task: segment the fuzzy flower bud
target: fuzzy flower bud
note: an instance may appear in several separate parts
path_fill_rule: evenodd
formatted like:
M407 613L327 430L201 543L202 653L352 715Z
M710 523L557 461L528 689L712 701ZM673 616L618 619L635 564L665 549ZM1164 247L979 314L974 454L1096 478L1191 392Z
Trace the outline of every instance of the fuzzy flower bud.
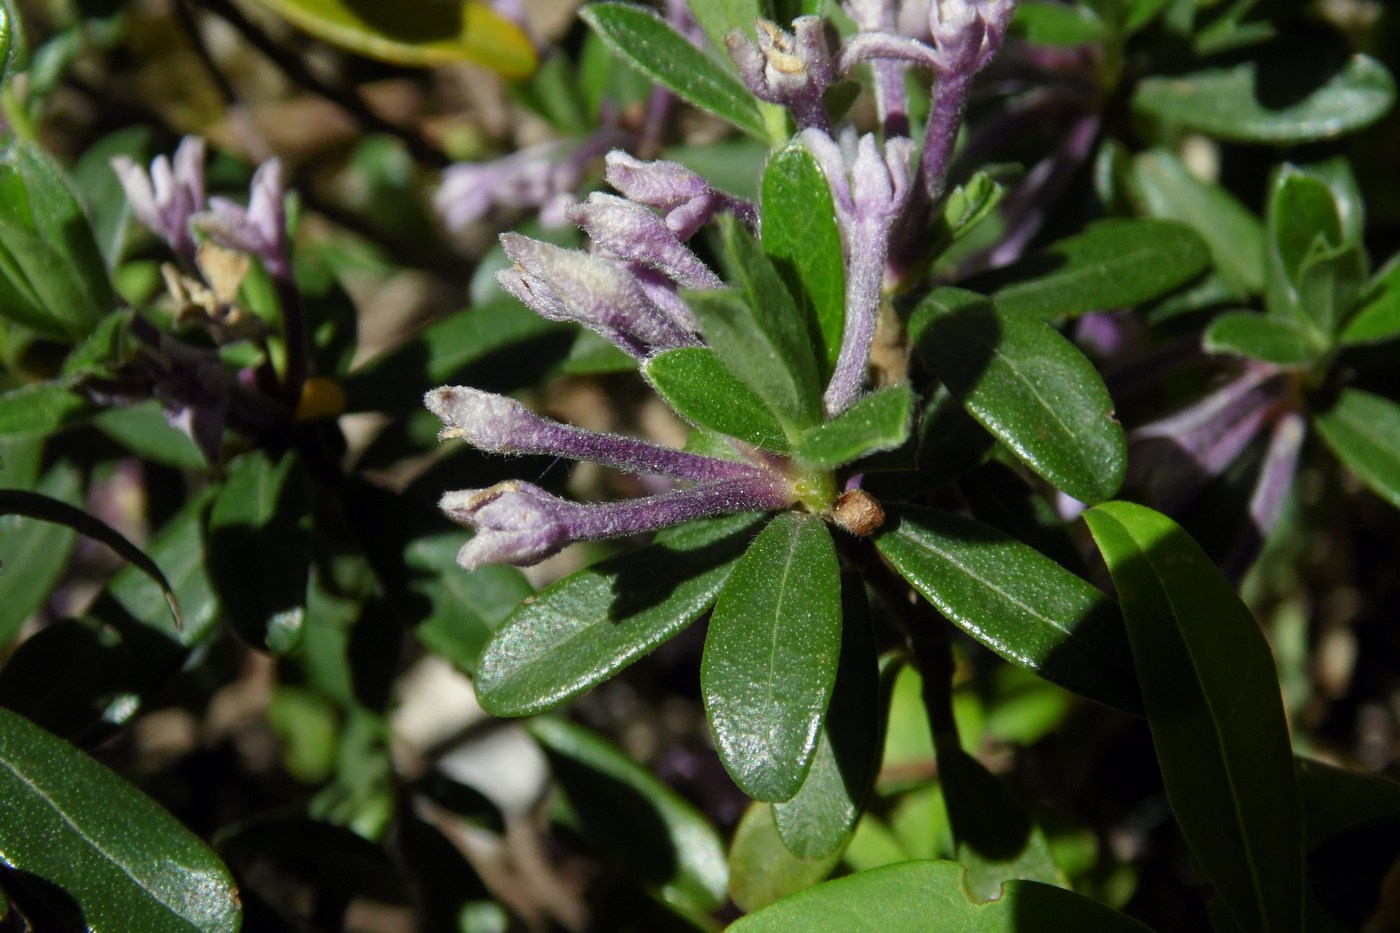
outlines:
M616 256L648 266L661 272L684 288L701 289L721 289L725 284L683 244L659 216L641 205L617 196L594 193L585 202L569 207L567 216L590 236L595 245Z
M629 199L663 210L666 226L682 241L687 240L717 213L728 211L750 228L756 227L757 215L752 203L714 189L700 176L676 162L639 160L622 150L613 150L606 155L606 181Z
M756 20L757 46L736 29L725 36L725 43L748 89L762 100L788 106L800 127L829 128L829 121L821 97L835 78L835 71L826 42L821 18L803 15L794 21L792 34L766 20Z
M675 322L651 301L633 276L619 264L604 257L558 247L508 232L500 238L507 256L515 263L514 268L496 273L502 287L547 319L579 322L636 358L641 359L661 350L698 345L698 340Z
M461 438L482 450L505 454L539 454L600 463L639 475L660 475L693 482L743 478L758 479L765 473L757 466L674 450L627 437L598 433L559 423L539 416L514 399L467 387L444 386L426 393L423 403L445 423L438 440Z
M133 213L142 224L162 238L177 253L189 260L194 258L195 244L190 225L191 218L205 207L204 165L205 147L203 138L187 135L177 149L173 163L162 154L153 160L149 175L126 156L113 157L110 164L117 175Z
M250 200L246 208L225 198L215 197L210 199L210 210L199 215L197 221L203 231L216 241L227 248L254 255L261 259L270 275L278 279L288 279L291 275L291 264L286 233L285 194L280 160L273 158L263 163L254 174L250 187Z

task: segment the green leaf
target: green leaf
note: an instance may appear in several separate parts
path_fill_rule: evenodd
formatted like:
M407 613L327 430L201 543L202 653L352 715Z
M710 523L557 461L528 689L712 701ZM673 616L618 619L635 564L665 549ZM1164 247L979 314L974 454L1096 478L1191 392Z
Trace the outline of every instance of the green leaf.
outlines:
M812 515L787 511L775 517L748 549L725 585L710 620L701 671L701 684L706 710L721 760L740 788L757 801L790 800L799 790L811 764L818 732L830 699L841 649L840 580L834 545L823 521Z
M13 40L13 33L8 6L0 1L0 89L8 82L17 47ZM0 909L0 918L4 912Z
M773 155L764 173L761 190L762 248L777 268L791 293L796 297L813 342L821 382L828 381L839 354L845 315L845 277L844 256L828 181L807 147L795 143Z
M1326 349L1318 343L1312 330L1306 331L1287 319L1250 311L1235 311L1220 315L1212 321L1203 338L1203 348L1210 353L1228 353L1282 366L1306 366L1317 360Z
M1400 253L1398 253L1373 278L1364 296L1352 315L1346 322L1340 335L1340 341L1344 346L1377 342L1393 338L1400 333Z
M729 371L714 351L706 348L680 348L655 355L642 365L643 374L662 397L681 417L693 424L746 441L762 449L784 454L790 449L785 429L761 398Z
M1117 587L1167 796L1194 857L1242 930L1298 930L1303 906L1302 825L1290 743L1273 657L1255 619L1197 544L1173 521L1141 505L1112 501L1084 513Z
M62 340L78 340L90 332L105 315L116 307L116 299L90 224L61 169L42 149L24 140L12 137L0 152L0 313L45 335Z
M492 9L486 0L456 0L452 2L417 2L398 7L344 0L257 0L257 2L319 39L364 56L399 65L429 67L465 63L477 64L509 78L526 78L538 64L534 48L523 28Z
M849 575L842 579L842 636L841 653L829 708L820 728L810 769L798 793L791 800L772 804L772 819L785 848L799 858L811 860L839 854L853 833L878 767L882 739L879 672L870 616L861 578Z
M821 405L818 366L810 336L800 316L798 307L785 282L748 231L731 216L725 215L719 220L724 249L723 256L730 277L747 297L747 302L715 299L732 298L728 292L695 294L692 304L706 338L730 369L763 397L784 422L797 428L806 428L820 419Z
M0 708L0 798L7 802L0 810L0 846L6 865L52 884L72 900L50 905L78 928L184 933L191 931L236 931L240 924L238 895L232 877L212 851L151 799L72 746L56 738L16 714Z
M1135 201L1141 211L1153 217L1186 223L1203 237L1210 249L1216 270L1237 297L1259 294L1264 288L1265 241L1263 224L1222 185L1205 183L1196 178L1172 151L1160 149L1139 154L1131 162L1131 182Z
M1082 502L1096 502L1113 496L1121 485L1126 468L1126 442L1121 425L1113 418L1114 404L1097 370L1074 345L1042 321L1004 310L984 297L958 289L935 289L915 310L909 324L911 338L949 390L962 401L968 412L1024 463L1055 486Z
M755 99L732 72L695 48L657 15L643 8L620 3L597 3L586 8L579 14L591 27L636 69L696 106L709 111L760 138L767 139L769 135Z
M1306 758L1295 758L1295 767L1303 809L1307 844L1310 848L1327 837L1365 823L1400 813L1400 783L1381 775L1353 771Z
M729 893L735 904L745 911L755 911L813 885L827 877L840 859L840 850L808 859L796 855L784 844L775 825L772 805L757 802L750 805L735 831L729 855Z
M303 632L311 550L309 522L310 483L300 459L290 451L275 462L265 453L257 450L234 460L213 504L209 520L209 554L211 575L231 626L249 645L278 655L293 650L300 641Z
M161 570L148 555L108 524L84 511L61 500L43 494L18 490L0 490L0 516L17 514L62 525L105 545L126 561L137 567L159 585L164 592L169 610L177 626L182 624L179 607L170 584Z
M998 307L1005 312L1053 320L1099 310L1133 307L1161 296L1207 270L1211 258L1208 246L1190 227L1170 221L1154 220L1105 219L1091 224L1080 233L1061 240L1003 270L968 281L969 288L985 290L980 283L997 287L995 295Z
M809 429L797 444L796 457L802 465L813 468L835 468L875 452L897 448L906 441L910 433L912 397L909 387L902 384L879 389L862 398L835 418Z
M1400 406L1393 401L1358 389L1344 390L1334 404L1314 419L1318 431L1337 457L1376 494L1400 509Z
M614 746L581 726L544 716L531 722L528 727L548 758L557 784L567 796L583 836L606 859L626 871L632 878L658 887L666 900L688 909L714 910L725 900L728 878L723 845L716 830L697 809Z
M167 521L147 547L150 558L165 570L172 591L182 610L183 627L173 626L166 604L159 592L152 588L135 566L124 567L109 583L109 592L135 620L186 647L194 647L217 631L220 607L210 579L204 538L205 518L213 495L204 494L192 497L178 513Z
M1105 38L1107 31L1104 22L1085 6L1067 6L1034 0L1017 5L1011 25L1012 34L1032 44L1065 47L1097 43Z
M93 424L103 433L146 461L192 472L203 472L209 468L204 455L188 434L173 426L166 420L160 402L152 400L138 405L105 409L94 417Z
M952 861L908 861L822 883L743 918L730 927L731 933L788 933L799 930L839 930L845 933L926 933L932 929L945 933L1024 933L1028 930L1092 930L1098 933L1148 933L1143 925L1083 895L1032 881L1009 881L1000 899L982 905L969 900L964 889L963 867Z
M75 542L74 532L64 525L16 512L0 515L0 575L0 649L9 644L29 617L47 601L60 577ZM37 493L51 499L72 503L81 501L82 475L77 468L66 462L60 462L50 469L37 486ZM0 473L0 479L10 480L6 473Z
M94 406L81 396L73 392L66 380L37 383L17 388L0 395L0 436L54 433L70 419L95 410Z
M979 171L965 183L957 186L945 197L939 221L943 231L942 236L951 244L970 232L1000 204L1006 193L1006 187L985 171Z
M1190 73L1148 77L1138 84L1131 104L1138 114L1156 119L1177 128L1199 131L1223 139L1244 142L1290 144L1334 138L1367 126L1381 117L1395 101L1395 80L1381 63L1366 55L1350 54L1324 34L1320 41L1315 36L1271 43L1237 64L1224 64Z
M738 29L748 33L752 30L756 19L768 16L761 0L690 0L687 5L715 49L721 51L725 49L725 35L733 30Z
M1268 222L1269 232L1267 308L1270 314L1314 333L1316 341L1328 345L1344 313L1352 308L1364 278L1364 258L1359 246L1346 242L1334 193L1323 180L1286 165L1275 176L1269 200Z
M908 507L897 510L876 537L877 547L904 577L950 621L1009 662L1071 691L1117 709L1137 714L1141 708L1125 635L1113 601L1090 584L1072 574L1038 552L992 528L956 515Z
M746 514L688 523L661 537L651 546L575 573L540 592L533 601L521 606L497 629L481 654L474 684L483 707L495 716L522 716L546 710L599 684L685 628L711 606L752 534L755 515Z
M533 594L534 590L521 572L512 566L486 565L468 573L456 564L455 556L462 543L460 532L451 532L414 541L409 547L405 560L411 568L422 570L425 575L413 583L413 589L429 600L431 607L428 615L414 629L415 636L431 651L448 660L465 673L472 674L490 637L516 607Z

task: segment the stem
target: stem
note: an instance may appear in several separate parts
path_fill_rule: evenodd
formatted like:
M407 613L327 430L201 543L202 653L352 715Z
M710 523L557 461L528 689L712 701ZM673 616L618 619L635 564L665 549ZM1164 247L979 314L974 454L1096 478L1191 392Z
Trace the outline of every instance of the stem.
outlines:
M286 358L282 386L282 398L294 413L297 409L310 368L309 351L310 339L299 289L289 268L272 276L278 297L282 315Z
M840 351L824 397L824 405L828 417L835 417L855 402L864 383L871 345L874 338L882 294L886 255L888 251L888 231L862 223L850 243L850 256L845 293L846 314Z
M919 172L932 205L937 205L946 190L947 175L952 155L965 114L973 78L971 69L960 69L943 73L936 79Z

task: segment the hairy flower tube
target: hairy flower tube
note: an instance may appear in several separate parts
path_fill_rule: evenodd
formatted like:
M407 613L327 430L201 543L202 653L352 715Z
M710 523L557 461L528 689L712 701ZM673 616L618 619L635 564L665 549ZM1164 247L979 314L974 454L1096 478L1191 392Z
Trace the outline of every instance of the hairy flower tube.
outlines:
M815 16L801 16L793 22L793 32L789 33L767 20L756 20L757 45L737 30L725 35L725 43L748 89L759 99L787 106L800 128L814 127L829 131L830 122L821 98L836 76L825 38L822 20Z
M187 136L181 142L172 160L161 154L152 161L149 174L127 156L117 156L111 160L111 167L117 175L133 214L141 223L164 240L171 249L187 261L194 260L196 245L189 221L205 207L204 161L206 145L201 137Z

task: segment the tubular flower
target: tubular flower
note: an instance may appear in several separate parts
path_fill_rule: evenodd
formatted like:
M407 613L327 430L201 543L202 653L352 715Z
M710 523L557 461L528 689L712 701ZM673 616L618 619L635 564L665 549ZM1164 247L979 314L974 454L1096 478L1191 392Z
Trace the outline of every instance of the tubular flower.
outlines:
M246 208L228 199L216 197L210 199L210 209L197 217L196 222L205 233L225 247L256 256L262 260L269 274L278 279L288 279L291 275L291 262L286 231L285 191L280 160L273 158L263 163L255 172L250 185L250 200Z
M177 149L173 161L161 154L152 161L149 175L127 156L114 157L110 164L117 175L134 215L142 224L162 238L178 254L188 260L194 260L196 246L190 224L191 218L205 207L204 163L205 147L203 138L187 135Z
M663 210L665 225L682 241L687 240L718 213L729 212L751 229L757 225L757 212L751 203L715 189L701 177L678 163L667 161L642 161L621 150L612 150L605 158L605 180L630 200Z
M816 127L829 130L830 122L822 101L822 95L835 79L835 71L826 42L821 19L815 16L801 16L793 22L793 32L789 33L767 20L756 20L757 45L736 29L725 36L725 43L747 87L758 99L787 106L800 127Z

